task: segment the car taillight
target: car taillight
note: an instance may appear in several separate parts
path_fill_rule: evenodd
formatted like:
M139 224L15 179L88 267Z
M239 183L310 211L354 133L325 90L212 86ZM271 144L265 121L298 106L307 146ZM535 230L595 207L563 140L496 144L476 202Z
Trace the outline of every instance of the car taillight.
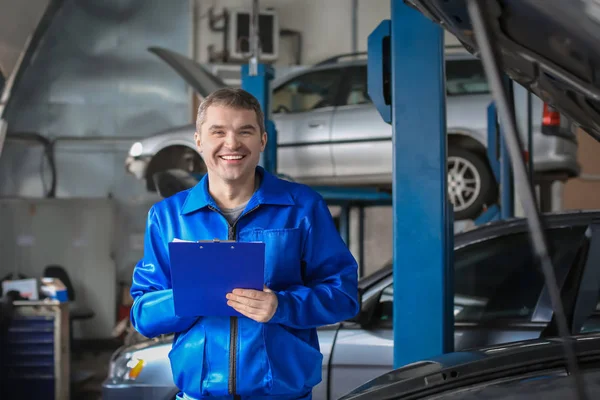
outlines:
M545 126L560 126L560 113L557 111L552 107L545 103L544 102L543 112L543 116L542 125Z

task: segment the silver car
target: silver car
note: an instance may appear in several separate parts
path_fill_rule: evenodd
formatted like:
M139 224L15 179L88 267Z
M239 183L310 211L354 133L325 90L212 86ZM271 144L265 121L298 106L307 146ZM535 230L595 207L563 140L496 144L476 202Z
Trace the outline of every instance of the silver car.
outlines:
M272 113L278 136L278 172L296 181L312 185L334 185L371 186L391 190L392 170L392 127L382 120L367 94L367 65L364 59L343 61L337 57L317 65L288 74L273 82ZM497 201L497 185L486 156L487 140L487 108L493 100L480 61L466 52L450 53L446 54L448 158L448 189L457 220L475 218L485 206ZM193 142L194 124L160 132L133 144L126 162L127 171L146 181L148 190L154 190L153 177L155 173L169 169L181 169L193 173L205 173L203 161ZM533 95L534 170L539 174L551 175L556 179L565 179L578 175L577 144L569 122L544 104ZM213 79L208 82L203 67L180 55L163 49L154 51L177 71L201 96L220 86ZM515 103L521 116L526 105L527 90L518 85L515 89ZM526 125L522 130L526 144ZM421 132L405 132L416 136Z
M546 293L543 275L539 270L529 242L526 219L513 219L493 223L456 235L454 259L455 291L454 304L455 326L454 346L457 350L537 338L547 325L552 316L550 300ZM320 348L323 355L322 381L313 391L314 400L332 400L340 397L354 388L392 369L393 363L393 278L391 264L359 282L362 301L361 313L352 320L318 329ZM168 354L172 345L172 335L116 350L111 360L109 375L103 384L103 400L130 399L173 399L178 390L173 381ZM550 215L544 220L548 238L553 250L553 265L560 285L564 282L572 265L577 262L577 251L581 245L588 225L600 216L600 212L575 212Z

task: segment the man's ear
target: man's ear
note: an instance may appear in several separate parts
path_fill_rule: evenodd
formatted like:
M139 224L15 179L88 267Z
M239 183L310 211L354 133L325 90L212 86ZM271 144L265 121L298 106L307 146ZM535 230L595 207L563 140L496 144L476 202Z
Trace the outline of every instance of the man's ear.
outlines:
M196 146L200 153L202 153L202 145L200 133L196 132L194 134L194 139Z
M264 132L263 133L261 139L261 152L263 152L265 150L267 142L267 135L266 131Z

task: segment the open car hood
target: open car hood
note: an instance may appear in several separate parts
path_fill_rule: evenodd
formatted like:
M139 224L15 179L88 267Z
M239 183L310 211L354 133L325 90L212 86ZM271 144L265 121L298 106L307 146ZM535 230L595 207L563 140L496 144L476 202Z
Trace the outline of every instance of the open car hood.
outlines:
M4 111L9 102L11 93L23 72L29 65L37 49L38 45L43 38L55 15L62 7L64 0L43 0L16 2L12 0L0 0L0 118L4 116ZM0 151L2 146L2 128L0 123Z
M205 97L213 91L224 88L229 86L201 65L194 61L176 52L162 48L156 47L152 47L147 50L159 57L175 70L201 97Z
M528 375L533 376L543 371L547 372L551 369L565 371L563 345L559 338L549 338L501 344L483 348L445 354L407 365L384 374L361 385L338 400L376 400L408 398L412 399L429 398L451 388L465 388L488 382ZM595 362L598 358L598 351L600 344L600 336L592 334L571 337L575 344L576 355L590 362ZM572 386L559 382L567 396L556 398L571 398Z
M513 80L530 90L543 100L556 108L594 138L600 141L600 3L595 1L574 0L480 0L493 19L493 37L500 50L499 58L503 69ZM428 18L441 25L460 40L467 50L477 56L479 52L472 30L466 0L404 0L406 4L416 8Z

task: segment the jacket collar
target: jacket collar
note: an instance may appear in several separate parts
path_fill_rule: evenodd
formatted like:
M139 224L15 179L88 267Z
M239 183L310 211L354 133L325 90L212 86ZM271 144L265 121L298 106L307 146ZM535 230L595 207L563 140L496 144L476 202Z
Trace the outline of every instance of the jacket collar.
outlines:
M256 171L261 178L261 182L259 187L253 195L248 204L248 208L253 208L259 205L267 204L274 205L294 205L295 203L290 193L286 189L286 185L282 185L279 178L268 172L263 167L257 166ZM203 178L190 190L182 207L181 214L186 214L211 206L218 209L218 207L208 190L208 174L205 174Z

